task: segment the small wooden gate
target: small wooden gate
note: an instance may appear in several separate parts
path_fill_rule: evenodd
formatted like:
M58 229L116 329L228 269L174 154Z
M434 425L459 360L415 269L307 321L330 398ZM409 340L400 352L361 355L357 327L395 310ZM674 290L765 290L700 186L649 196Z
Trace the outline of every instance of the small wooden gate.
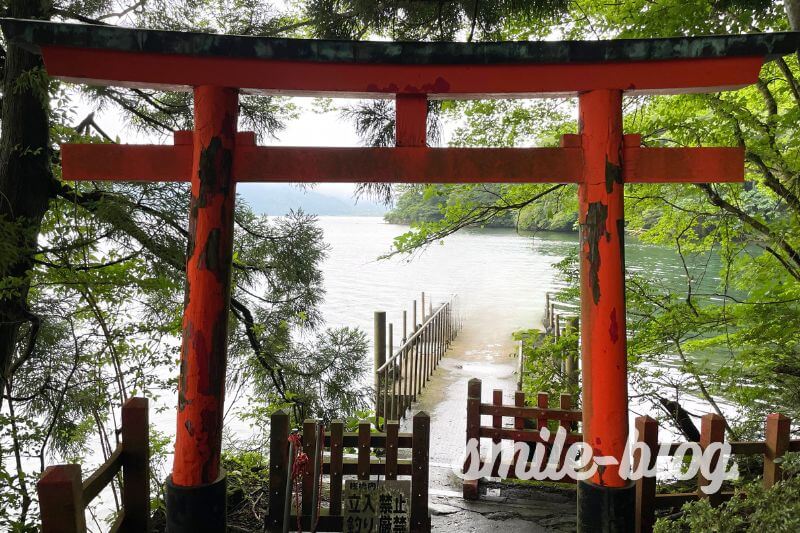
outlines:
M402 477L411 479L411 531L415 533L429 532L431 527L428 505L430 418L426 412L417 412L413 418L412 433L400 433L398 421L386 421L384 432L374 433L370 422L360 421L357 432L344 432L344 423L336 421L326 428L316 420L304 421L302 436L302 450L311 459L302 467L302 493L299 522L304 531L343 531L342 495L345 477L362 480L375 479L395 480ZM269 532L284 532L284 520L288 516L288 530L297 530L298 517L294 512L294 502L287 508L287 498L292 498L289 415L283 411L278 411L271 416L270 459L270 482L269 505L266 527ZM325 487L324 477L328 486L327 508L322 506L316 497L325 492L316 490L316 480ZM357 449L355 457L347 457L344 452L347 447ZM411 459L403 458L399 452L404 449L410 450ZM383 457L374 456L372 452L377 449L382 450ZM317 442L323 443L317 450Z
M516 391L514 405L503 405L503 390L497 389L493 390L492 403L482 403L482 382L478 379L471 379L468 383L467 416L467 428L466 437L467 445L472 439L491 438L493 446L501 446L503 440L515 442L525 442L533 445L540 442L547 446L553 440L554 434L546 441L540 434L541 429L547 427L550 421L555 421L557 425L564 428L567 432L565 447L582 440L582 435L575 430L582 419L582 412L572 408L572 396L565 394L560 396L559 408L549 408L549 394L539 393L537 397L537 407L526 407L525 392ZM468 499L478 499L478 480L463 480L463 498ZM502 466L499 457L492 467L492 476L498 476ZM481 426L482 415L492 415L492 426ZM503 417L513 418L513 427L503 427ZM514 477L514 464L507 469L509 477ZM468 456L464 466L465 471L470 467ZM561 482L575 482L570 478L563 478ZM520 457L514 456L514 462L519 461ZM484 462L482 457L480 467L483 468ZM555 433L556 427L548 428ZM564 460L563 450L561 460Z

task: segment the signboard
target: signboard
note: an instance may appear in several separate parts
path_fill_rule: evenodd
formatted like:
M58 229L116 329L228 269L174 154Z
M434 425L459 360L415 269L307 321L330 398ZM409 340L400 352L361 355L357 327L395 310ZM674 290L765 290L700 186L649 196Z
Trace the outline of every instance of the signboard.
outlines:
M408 533L410 529L410 502L411 484L410 480L395 481L348 480L345 485L344 520L344 533Z

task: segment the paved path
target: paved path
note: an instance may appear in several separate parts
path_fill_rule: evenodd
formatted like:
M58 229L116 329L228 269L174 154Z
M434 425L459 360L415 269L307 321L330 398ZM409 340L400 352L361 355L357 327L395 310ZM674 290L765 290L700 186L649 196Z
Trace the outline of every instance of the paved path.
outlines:
M416 403L412 407L413 412L424 410L431 416L430 477L431 503L434 531L469 532L496 532L498 527L503 527L503 533L551 531L573 531L575 522L574 493L521 486L517 484L481 484L490 492L475 503L461 499L461 480L454 474L450 465L462 456L465 446L467 382L474 377L482 379L483 401L489 402L492 389L503 389L505 403L513 403L513 395L516 388L516 346L511 337L511 332L476 321L468 321L443 359ZM407 420L402 431L410 431L411 421Z

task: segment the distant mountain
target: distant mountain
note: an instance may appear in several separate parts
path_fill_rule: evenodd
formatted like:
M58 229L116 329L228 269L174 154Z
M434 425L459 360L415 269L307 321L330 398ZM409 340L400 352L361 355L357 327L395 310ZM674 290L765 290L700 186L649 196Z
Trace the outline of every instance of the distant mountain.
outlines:
M306 213L324 216L381 216L386 212L386 208L381 205L362 199L356 203L356 199L347 199L320 193L310 189L305 190L295 185L281 183L271 184L237 184L237 190L257 214L281 216L292 210L301 210Z

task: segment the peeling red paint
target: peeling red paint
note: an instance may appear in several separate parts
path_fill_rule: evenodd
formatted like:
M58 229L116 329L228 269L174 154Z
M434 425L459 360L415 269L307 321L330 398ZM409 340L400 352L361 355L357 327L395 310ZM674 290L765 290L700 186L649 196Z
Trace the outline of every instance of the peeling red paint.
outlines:
M219 474L227 349L227 338L230 295L235 187L233 176L233 153L235 148L238 90L215 87L197 87L195 91L195 129L193 143L192 197L190 207L190 234L187 248L186 289L179 397L178 423L172 479L176 485L195 486L214 482Z
M579 186L579 217L581 229L581 344L583 379L583 434L599 455L623 458L628 432L626 346L624 331L625 318L623 238L623 184L621 92L608 90L598 90L579 95L581 148L583 156L583 180ZM614 487L625 485L617 466L610 465L591 480Z

